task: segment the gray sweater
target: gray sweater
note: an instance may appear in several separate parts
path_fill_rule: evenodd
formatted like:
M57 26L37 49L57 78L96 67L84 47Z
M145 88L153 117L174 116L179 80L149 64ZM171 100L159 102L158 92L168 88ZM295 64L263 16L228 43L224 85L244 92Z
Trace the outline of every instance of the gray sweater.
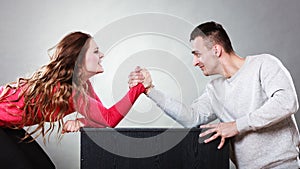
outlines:
M239 133L232 141L232 147L231 158L237 168L245 169L278 168L287 169L298 168L297 162L299 142L299 135L294 115L298 108L298 101L292 79L288 71L277 58L267 54L251 56L246 57L245 63L238 72L228 79L221 77L212 80L207 86L203 94L188 107L155 89L150 92L148 96L162 109L171 117L186 127L193 127L200 124L204 124L212 121L218 119L222 122L227 122L236 121L237 126Z

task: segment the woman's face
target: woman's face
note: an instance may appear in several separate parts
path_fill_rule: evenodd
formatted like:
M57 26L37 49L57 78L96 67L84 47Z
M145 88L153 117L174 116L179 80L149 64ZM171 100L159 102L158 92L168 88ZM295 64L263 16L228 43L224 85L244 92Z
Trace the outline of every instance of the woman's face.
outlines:
M85 60L85 65L86 71L88 78L89 78L94 75L99 73L103 73L104 71L104 70L101 64L102 60L102 58L105 56L99 50L99 48L94 40L95 39L90 39L89 42L89 47L86 53Z

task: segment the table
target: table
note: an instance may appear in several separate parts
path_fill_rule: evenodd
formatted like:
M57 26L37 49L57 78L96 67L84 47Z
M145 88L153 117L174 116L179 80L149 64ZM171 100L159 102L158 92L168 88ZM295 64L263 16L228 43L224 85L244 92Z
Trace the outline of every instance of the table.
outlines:
M221 150L217 149L220 139L214 141L206 144L201 142L199 139L199 134L202 130L198 128L114 128L81 128L81 169L229 169L229 144L227 141Z

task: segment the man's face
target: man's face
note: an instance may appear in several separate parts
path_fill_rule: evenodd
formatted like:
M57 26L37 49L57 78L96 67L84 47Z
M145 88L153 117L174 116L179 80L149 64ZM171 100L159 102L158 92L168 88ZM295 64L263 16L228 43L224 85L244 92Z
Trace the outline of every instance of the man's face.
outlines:
M205 76L209 76L211 75L218 74L219 58L214 53L213 49L208 49L205 44L205 42L202 37L198 36L193 40L191 41L193 50L192 52L193 56L194 54L193 65L199 67L202 71Z

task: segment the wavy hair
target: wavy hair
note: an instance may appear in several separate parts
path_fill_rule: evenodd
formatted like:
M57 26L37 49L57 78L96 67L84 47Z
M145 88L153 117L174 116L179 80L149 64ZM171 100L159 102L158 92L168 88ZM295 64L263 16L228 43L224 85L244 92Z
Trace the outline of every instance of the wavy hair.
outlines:
M32 76L28 78L20 78L15 82L10 83L5 86L5 88L1 94L0 102L7 101L7 98L12 94L6 95L10 89L14 89L13 95L16 91L16 89L21 88L23 92L21 92L16 100L8 100L13 105L23 97L24 97L24 107L19 107L24 114L20 123L8 127L17 128L21 128L28 124L33 123L38 125L31 133L27 128L27 133L22 140L24 140L33 134L37 133L33 140L42 134L45 144L45 135L49 132L49 136L53 131L55 126L54 122L58 121L58 127L57 134L62 128L63 123L63 118L70 109L69 100L76 89L74 100L74 105L77 105L76 101L80 93L86 96L87 90L87 82L82 80L84 65L84 60L86 52L89 46L89 42L92 37L88 34L80 32L74 32L65 36L57 45L47 51L51 51L55 50L51 56L50 54L50 62L46 65L42 66L38 70L34 72ZM50 120L50 125L48 129L45 129L44 123ZM39 112L41 112L42 117L38 117Z

